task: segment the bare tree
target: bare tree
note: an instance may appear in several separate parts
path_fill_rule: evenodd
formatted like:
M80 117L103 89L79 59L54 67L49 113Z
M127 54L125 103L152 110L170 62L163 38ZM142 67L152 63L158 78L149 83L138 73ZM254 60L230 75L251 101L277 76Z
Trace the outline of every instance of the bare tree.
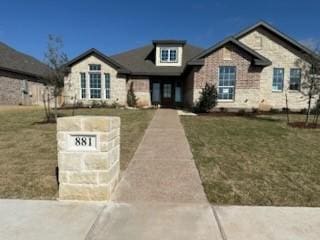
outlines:
M52 93L54 100L54 118L56 122L58 115L58 98L61 94L63 89L64 78L66 71L66 67L65 65L68 61L67 55L63 51L63 41L60 37L50 34L48 37L47 49L45 53L45 61L51 70L48 75L48 79L49 83L52 87Z
M302 81L301 88L301 92L307 99L306 115L305 122L305 127L307 127L309 123L310 119L311 111L314 104L320 96L320 57L319 55L320 49L318 44L318 47L314 48L312 54L303 55L303 59L296 60L296 64L301 70Z

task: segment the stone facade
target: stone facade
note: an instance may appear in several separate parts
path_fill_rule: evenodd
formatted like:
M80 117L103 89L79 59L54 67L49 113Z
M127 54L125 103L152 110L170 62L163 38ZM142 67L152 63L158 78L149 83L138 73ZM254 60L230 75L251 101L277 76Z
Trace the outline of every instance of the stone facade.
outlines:
M264 68L261 73L260 96L260 107L265 108L276 108L280 109L286 106L285 94L287 93L288 97L289 109L297 109L295 110L306 108L307 99L300 91L289 90L290 68L299 68L299 64L296 62L304 62L304 59L300 52L299 52L280 39L263 28L260 27L254 31L249 33L241 38L240 41L250 47L271 61L272 65ZM272 92L273 68L284 68L284 87L282 92ZM302 75L302 81L304 80Z
M71 67L70 72L65 78L64 97L65 95L65 105L74 104L75 100L84 104L85 105L90 105L94 101L102 101L109 104L117 103L121 105L126 105L127 88L126 87L126 76L119 75L116 69L106 63L95 56L92 55L77 63ZM89 64L101 64L101 87L102 99L90 99L89 96L90 87L89 70ZM86 73L86 83L87 88L86 93L86 98L82 99L81 94L80 73ZM110 74L110 98L107 99L105 96L105 73Z
M131 77L127 85L127 89L129 89L131 84L133 84L133 88L136 96L138 100L136 104L140 107L146 107L151 106L150 86L150 82L149 78L145 77Z
M271 61L272 65L265 67L255 67L251 64L252 60L249 54L238 48L229 44L205 57L205 62L203 66L196 68L190 72L186 79L185 101L189 106L196 103L199 99L200 93L206 82L209 82L217 85L219 66L237 66L237 73L235 91L235 96L233 101L225 101L219 100L217 108L244 108L248 109L257 108L263 110L278 109L282 109L286 107L286 92L288 97L289 108L292 110L300 110L307 107L307 98L301 91L289 90L290 72L290 68L298 68L302 65L308 65L305 59L305 56L275 35L260 27L239 39L243 43ZM274 68L284 68L284 84L283 91L279 92L272 91L273 73ZM302 72L302 77L301 82L305 80Z
M251 65L252 58L249 54L232 44L229 44L224 47L228 49L221 48L205 57L205 62L203 66L189 73L194 76L187 76L187 82L193 77L193 93L190 92L191 86L187 87L189 88L187 98L192 96L193 103L196 103L200 95L201 90L205 85L206 81L212 84L218 85L219 73L219 66L236 66L236 75L235 98L233 101L219 101L217 107L230 108L247 108L258 107L259 103L260 74L262 69L259 67L255 67ZM226 57L226 52L228 53Z
M5 105L39 105L43 104L42 101L42 95L46 88L43 83L36 82L36 79L18 74L6 72L4 71L0 71L0 104Z
M59 177L59 200L75 200L98 201L108 201L119 179L120 169L120 117L79 116L73 117L58 118L57 129L58 155ZM95 149L77 149L73 148L73 138L70 136L89 136L92 135L96 136L95 144Z

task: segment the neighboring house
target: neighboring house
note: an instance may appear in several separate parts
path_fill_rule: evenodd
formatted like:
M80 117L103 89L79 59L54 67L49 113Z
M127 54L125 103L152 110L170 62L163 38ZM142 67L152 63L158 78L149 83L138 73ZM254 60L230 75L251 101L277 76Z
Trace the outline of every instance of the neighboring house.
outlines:
M0 105L37 105L42 103L42 94L46 86L46 79L48 72L48 68L45 64L30 56L17 51L3 43L0 42Z
M138 98L138 105L143 106L160 105L166 107L173 107L180 106L191 107L198 101L201 90L208 82L216 85L218 92L218 107L227 108L244 108L249 109L256 108L267 110L272 108L281 109L286 106L285 94L287 93L290 109L302 109L306 107L306 98L301 92L301 84L304 80L303 73L297 62L305 63L310 56L315 57L314 53L296 41L280 32L265 22L260 22L228 38L207 49L203 49L190 45L186 41L168 40L158 40L149 45L109 57L94 49L89 50L68 63L70 71L65 78L65 84L64 95L69 96L65 100L65 104L73 104L75 101L90 104L94 101L104 101L110 104L116 102L122 105L126 104L127 91L131 83Z

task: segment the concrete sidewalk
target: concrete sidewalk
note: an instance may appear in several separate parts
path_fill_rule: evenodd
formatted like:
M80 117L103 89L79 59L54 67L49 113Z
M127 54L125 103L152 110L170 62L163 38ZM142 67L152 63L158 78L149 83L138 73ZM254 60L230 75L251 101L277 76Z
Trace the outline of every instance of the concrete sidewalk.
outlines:
M0 239L7 240L73 240L80 240L85 238L93 224L104 207L104 204L82 203L74 203L51 201L23 200L0 200Z
M246 206L215 206L214 208L220 222L225 240L304 240L315 240L320 239L320 208L294 207L268 207Z

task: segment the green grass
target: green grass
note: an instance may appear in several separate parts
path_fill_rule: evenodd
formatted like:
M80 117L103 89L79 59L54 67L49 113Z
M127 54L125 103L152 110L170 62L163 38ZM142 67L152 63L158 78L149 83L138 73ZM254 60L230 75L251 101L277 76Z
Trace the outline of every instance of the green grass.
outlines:
M57 183L55 170L57 166L56 137L56 124L42 124L38 123L44 120L44 113L42 109L36 108L5 108L0 111L0 198L44 199L53 199L57 197ZM75 111L75 115L100 115L121 116L121 169L124 170L127 166L133 155L143 135L146 128L154 113L154 110L132 110L110 109L80 109ZM64 110L60 112L67 116L72 114L72 110Z
M320 129L300 129L288 127L285 123L285 116L275 115L257 118L200 116L196 117L181 117L202 180L205 191L210 202L216 204L259 205L298 206L320 206ZM296 121L300 116L292 116Z

